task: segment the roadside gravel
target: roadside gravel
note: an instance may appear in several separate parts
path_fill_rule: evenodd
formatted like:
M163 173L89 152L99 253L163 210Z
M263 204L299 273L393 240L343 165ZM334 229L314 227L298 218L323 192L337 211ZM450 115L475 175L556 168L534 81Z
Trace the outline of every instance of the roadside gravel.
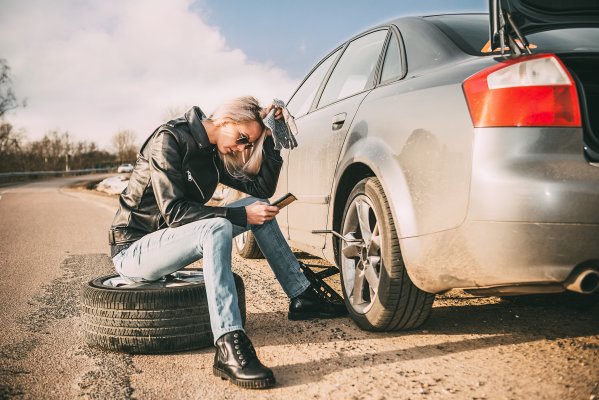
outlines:
M293 322L286 319L288 301L264 260L244 260L234 255L233 268L245 281L248 317L246 327L262 361L274 370L278 382L275 388L263 391L243 390L212 376L213 348L167 355L128 355L88 347L82 339L78 291L87 280L113 271L107 251L103 253L103 229L89 231L77 246L59 250L47 260L48 277L43 285L23 286L21 292L11 289L11 293L27 293L27 297L6 298L7 304L15 304L14 309L1 311L4 319L0 344L0 398L47 399L81 398L86 399L470 399L564 399L599 400L599 302L597 297L585 305L570 296L536 297L510 302L496 297L480 298L456 290L437 297L430 319L420 329L407 332L376 333L361 331L349 318ZM65 203L65 213L73 214L80 206L97 215L94 224L109 224L117 201L112 197L76 191L50 194ZM5 195L1 207L18 206L23 200ZM298 251L297 257L310 264L323 262ZM329 282L338 288L338 278L332 277ZM12 266L6 262L1 265L6 271ZM41 203L48 209L49 196ZM6 208L2 218L12 216ZM5 243L10 243L10 236L4 235ZM75 230L79 236L86 230Z

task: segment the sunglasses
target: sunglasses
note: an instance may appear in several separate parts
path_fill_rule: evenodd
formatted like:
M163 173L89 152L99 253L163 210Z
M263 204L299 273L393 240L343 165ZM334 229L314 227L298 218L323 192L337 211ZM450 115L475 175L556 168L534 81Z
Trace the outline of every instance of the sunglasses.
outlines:
M253 147L255 145L249 141L249 136L245 134L240 132L239 135L240 136L236 139L236 143L239 144L245 145L245 148L248 149Z

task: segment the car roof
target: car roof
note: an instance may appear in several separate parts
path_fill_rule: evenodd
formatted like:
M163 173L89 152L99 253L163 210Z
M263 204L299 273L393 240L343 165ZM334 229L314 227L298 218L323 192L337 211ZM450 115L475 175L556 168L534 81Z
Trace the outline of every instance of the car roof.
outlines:
M471 15L484 16L488 16L488 13L444 13L440 14L415 15L405 16L397 17L386 22L375 26L372 28L377 28L392 25L398 26L402 25L405 21L426 21L426 18L432 17L453 16L466 16Z

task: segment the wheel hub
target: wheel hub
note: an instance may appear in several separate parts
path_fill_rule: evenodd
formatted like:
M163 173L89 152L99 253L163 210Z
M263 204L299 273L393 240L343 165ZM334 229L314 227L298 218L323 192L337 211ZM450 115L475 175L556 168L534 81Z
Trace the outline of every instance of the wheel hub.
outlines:
M364 244L361 250L361 259L363 263L366 263L368 260L368 247L365 245Z

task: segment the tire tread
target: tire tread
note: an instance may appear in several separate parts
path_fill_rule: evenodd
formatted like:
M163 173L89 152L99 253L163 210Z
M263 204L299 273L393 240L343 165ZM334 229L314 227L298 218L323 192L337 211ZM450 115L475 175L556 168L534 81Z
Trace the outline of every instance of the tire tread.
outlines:
M248 230L244 247L240 249L235 242L235 249L237 250L237 254L243 258L248 259L263 259L264 256L252 232Z
M374 331L391 331L413 329L422 325L429 317L434 300L435 294L425 292L416 287L410 279L403 261L394 220L390 217L378 222L388 224L385 230L391 233L391 237L384 243L390 246L389 252L392 263L388 263L385 267L389 274L388 291L384 299L379 299L380 305L374 313L372 309L368 318L353 318L361 328ZM384 194L384 190L379 180L375 177L369 177L357 184L348 200L348 204L352 201L354 192L363 184L365 193L369 185L374 190L383 208L382 213L388 216L392 216L389 204ZM379 289L379 296L383 295Z
M205 287L203 283L174 287L156 289L107 287L102 284L105 280L116 276L112 275L97 278L89 282L81 291L82 330L84 338L89 345L116 351L122 351L134 354L149 354L191 350L210 346L213 342ZM234 274L243 325L246 319L245 290L243 280L238 275Z

